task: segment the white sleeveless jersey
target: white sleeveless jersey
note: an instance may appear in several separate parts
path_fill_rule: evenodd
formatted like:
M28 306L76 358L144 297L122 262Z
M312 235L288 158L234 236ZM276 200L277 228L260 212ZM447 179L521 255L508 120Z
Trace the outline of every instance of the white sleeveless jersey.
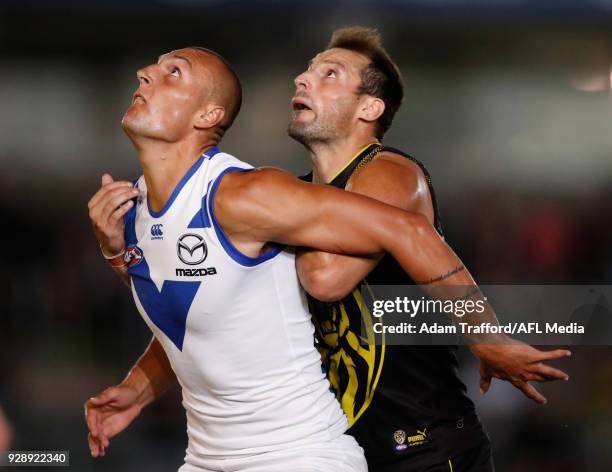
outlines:
M161 211L155 212L148 207L146 186L143 176L136 183L141 192L137 205L126 216L126 256L135 302L143 318L162 345L182 387L183 403L187 413L188 445L186 462L197 464L199 458L226 457L277 450L303 443L326 441L340 436L347 428L346 419L322 372L320 358L314 346L313 327L304 294L298 282L292 250L275 249L257 258L247 257L234 247L215 219L213 200L221 177L228 172L249 170L253 167L215 148L202 156L182 179Z

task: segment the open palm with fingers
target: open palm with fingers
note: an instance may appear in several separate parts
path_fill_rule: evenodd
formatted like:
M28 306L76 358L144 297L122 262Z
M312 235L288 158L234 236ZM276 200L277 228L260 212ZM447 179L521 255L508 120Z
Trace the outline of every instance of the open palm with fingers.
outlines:
M89 399L85 405L86 422L89 430L88 441L92 457L104 456L112 438L122 431L140 414L142 407L138 401L139 397L138 392L132 387L124 385L110 387L97 396Z
M471 351L481 360L480 373L480 391L484 394L489 390L492 378L496 378L507 381L523 392L527 397L543 405L547 400L529 381L543 382L557 380L568 380L569 376L564 372L548 365L543 362L568 357L572 353L565 349L559 349L548 351L543 351L526 344L508 338L507 342L496 344L481 344L471 346Z

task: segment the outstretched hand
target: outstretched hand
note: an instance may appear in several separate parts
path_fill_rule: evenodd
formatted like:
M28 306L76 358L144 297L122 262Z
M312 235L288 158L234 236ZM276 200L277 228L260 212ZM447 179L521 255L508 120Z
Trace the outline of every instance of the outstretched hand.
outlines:
M526 344L511 339L506 344L476 344L471 346L471 351L481 360L480 371L480 390L483 395L489 390L493 377L509 382L524 393L524 395L538 403L544 404L548 401L529 381L543 382L557 380L569 381L569 376L564 372L545 364L543 362L570 356L571 352L565 349L560 349L549 351L543 351Z
M121 385L108 388L97 396L89 399L85 405L85 412L86 422L89 430L88 441L92 457L99 457L104 456L112 438L122 431L140 414L142 407L138 401L139 397L137 390L129 385Z

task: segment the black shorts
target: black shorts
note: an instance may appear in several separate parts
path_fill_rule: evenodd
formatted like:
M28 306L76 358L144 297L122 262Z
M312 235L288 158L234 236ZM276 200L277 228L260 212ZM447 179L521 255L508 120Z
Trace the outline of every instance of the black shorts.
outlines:
M489 442L460 452L456 455L451 457L445 462L429 465L424 468L408 468L404 469L400 468L394 469L397 471L414 471L418 470L426 472L494 472L494 467Z
M425 444L413 449L406 454L383 457L379 456L381 448L365 447L366 457L368 461L369 472L495 472L489 439L477 418L476 416L462 423L461 428L457 428L456 423L437 427L428 434L429 441Z

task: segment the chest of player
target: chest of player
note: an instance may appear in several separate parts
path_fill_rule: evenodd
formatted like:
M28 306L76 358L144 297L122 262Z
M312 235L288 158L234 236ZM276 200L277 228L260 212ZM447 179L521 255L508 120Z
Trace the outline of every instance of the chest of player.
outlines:
M210 192L201 190L209 188L206 177L197 173L193 177L161 211L156 212L148 205L146 188L142 188L135 210L132 214L133 221L126 223L133 228L126 230L128 270L137 289L144 284L151 285L160 293L172 290L180 292L197 289L198 297L205 296L209 310L214 310L216 303L221 300L227 301L243 283L246 274L244 268L228 257L219 238L220 227L213 224L212 201L208 201Z
M167 218L155 219L146 217L137 222L137 234L140 233L137 245L141 250L149 265L149 274L152 280L160 279L182 281L192 281L197 280L203 282L209 281L222 274L229 275L227 269L223 271L225 260L222 253L217 246L214 234L210 228L197 228L189 227L189 222L180 222L175 218Z

